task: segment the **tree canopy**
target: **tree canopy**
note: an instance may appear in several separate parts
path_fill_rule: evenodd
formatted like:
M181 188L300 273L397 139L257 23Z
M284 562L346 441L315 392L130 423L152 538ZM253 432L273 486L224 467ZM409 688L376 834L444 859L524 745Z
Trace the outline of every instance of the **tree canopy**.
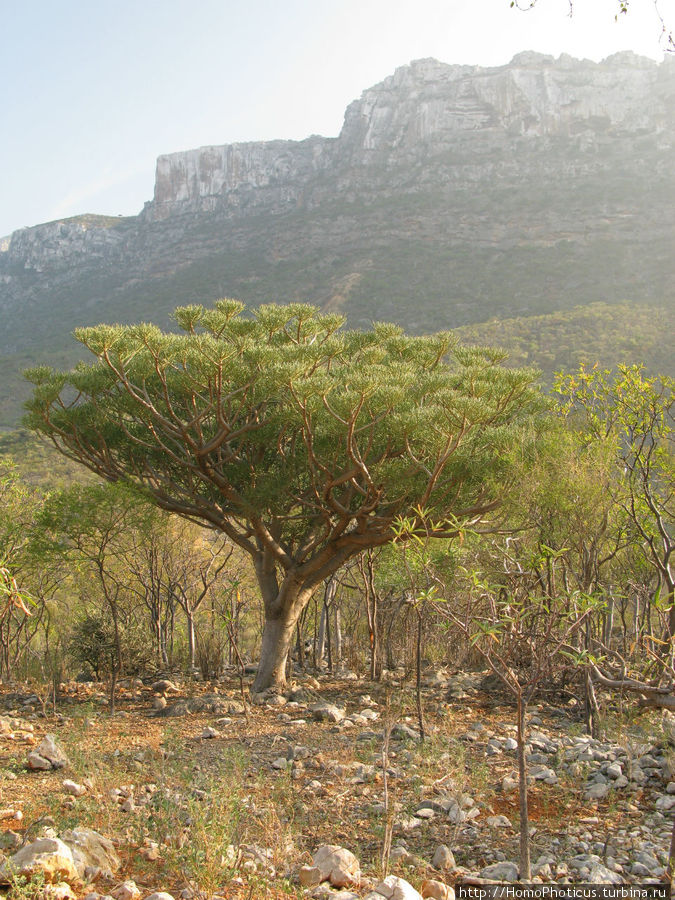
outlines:
M501 351L459 347L450 333L411 338L395 325L377 323L369 333L343 330L344 319L303 304L262 306L246 317L242 303L224 299L210 309L195 305L178 308L174 316L183 333L165 333L153 325L101 326L77 330L76 336L97 358L64 374L42 366L26 373L35 386L26 423L50 438L61 451L107 480L133 483L162 507L222 531L253 558L267 619L257 688L283 682L283 668L295 620L317 586L354 554L391 541L396 518L424 509L418 528L433 535L449 537L459 522L477 522L499 504L499 481L506 476L513 447L525 440L523 426L540 403L532 371L505 369Z

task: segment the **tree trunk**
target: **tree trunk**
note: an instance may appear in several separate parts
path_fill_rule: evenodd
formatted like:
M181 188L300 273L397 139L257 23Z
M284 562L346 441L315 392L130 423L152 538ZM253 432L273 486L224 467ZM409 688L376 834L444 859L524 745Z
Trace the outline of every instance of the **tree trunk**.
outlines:
M195 669L195 635L194 616L193 611L188 608L186 608L188 639L190 673Z
M531 878L531 869L529 839L529 826L527 772L527 765L525 753L526 736L525 731L525 705L523 701L522 692L517 696L517 749L519 776L519 787L520 871L520 881L530 882Z
M296 649L298 668L304 672L305 666L304 647L303 642L303 638L300 626L300 621L296 626Z
M115 715L115 696L118 673L118 666L116 660L112 659L110 680L108 704L109 710L109 714L111 717Z
M295 571L286 572L280 583L277 577L276 563L266 549L254 558L254 565L263 601L264 619L260 660L252 691L258 693L268 689L281 692L286 688L286 663L294 640L296 624L321 581L308 579L303 582ZM326 591L332 590L332 597L338 584L331 578L327 584Z
M584 675L584 715L586 731L592 738L597 738L598 734L598 725L597 716L599 711L592 678L592 674L589 668L586 668Z
M299 610L292 610L289 615L266 619L263 631L259 665L252 690L256 693L268 689L283 690L286 685L286 662L293 641L297 617Z
M341 612L339 606L336 605L335 614L335 628L334 645L335 649L334 658L335 667L339 672L342 662L342 633Z
M317 667L322 668L325 654L326 632L327 609L324 601L321 610L320 622L317 641L316 660L315 668Z
M425 741L426 731L425 725L421 687L422 649L423 620L421 611L417 608L417 630L416 653L416 702L421 743Z

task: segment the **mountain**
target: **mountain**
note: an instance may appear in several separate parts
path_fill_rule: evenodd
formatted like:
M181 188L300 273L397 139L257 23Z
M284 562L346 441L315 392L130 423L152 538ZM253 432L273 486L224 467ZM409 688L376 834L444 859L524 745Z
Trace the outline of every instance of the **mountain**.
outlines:
M252 304L303 299L345 313L352 327L366 327L374 320L396 320L415 333L459 326L472 339L502 337L494 318L511 322L501 330L506 338L537 345L524 355L536 362L554 349L537 343L563 333L582 341L575 353L609 349L588 329L615 318L613 349L664 357L662 328L672 327L675 265L675 58L658 63L623 52L599 63L525 53L501 67L456 66L426 58L399 69L348 107L339 137L204 147L158 158L154 197L137 217L118 218L84 215L23 229L0 241L0 424L15 421L21 392L17 370L37 359L66 365L78 357L78 346L67 336L75 326L103 321L151 320L165 326L175 305L233 295ZM638 344L615 339L627 328Z

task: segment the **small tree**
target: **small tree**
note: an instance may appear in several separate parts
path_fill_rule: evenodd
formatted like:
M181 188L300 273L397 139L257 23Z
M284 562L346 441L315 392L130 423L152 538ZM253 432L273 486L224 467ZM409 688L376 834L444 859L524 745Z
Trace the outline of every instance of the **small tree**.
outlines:
M669 626L665 636L668 645L675 636L675 574L672 561L675 553L675 443L673 437L673 425L675 418L675 380L666 376L647 377L641 366L619 366L615 374L594 368L558 378L556 388L563 401L562 409L572 422L579 424L582 437L590 444L609 446L620 476L615 491L615 500L622 506L647 561L658 576L662 601L671 610Z
M255 690L285 685L286 662L298 619L316 589L350 558L394 539L393 523L416 508L433 505L440 515L431 535L447 537L447 515L476 522L499 505L501 480L507 477L506 449L520 437L520 427L537 403L533 372L503 369L504 354L497 351L458 348L450 334L413 338L394 325L377 325L369 332L340 331L344 319L301 304L263 306L244 319L242 303L223 299L211 310L195 305L178 309L174 317L185 334L167 334L152 326L102 326L77 330L76 337L98 358L95 363L63 374L44 367L26 373L35 386L27 424L49 437L62 452L108 480L135 484L163 508L216 528L251 556L263 601L265 622Z
M125 551L130 545L130 534L133 530L147 528L147 519L153 508L140 501L138 495L121 485L104 485L75 486L50 496L39 513L33 552L68 561L84 586L85 599L90 605L94 597L100 602L98 617L106 622L106 647L108 651L110 679L109 706L111 716L115 711L115 693L117 681L122 671L125 646L131 643L125 637L125 612L133 595L129 585L130 574L126 565Z
M0 464L0 677L12 677L14 665L22 652L26 651L35 634L44 609L24 582L27 568L26 549L33 520L41 501L39 494L22 480L14 463L8 459L1 459Z
M557 668L584 663L584 656L573 649L575 635L600 604L599 599L579 592L568 593L559 589L551 595L539 591L536 579L519 579L522 583L516 586L507 583L493 584L482 579L474 572L466 572L466 606L461 611L451 602L438 607L467 637L516 701L517 750L519 783L520 879L526 881L531 879L526 747L526 713L528 705L545 680L550 680ZM561 556L546 548L541 559L534 561L535 570L542 565L554 567Z

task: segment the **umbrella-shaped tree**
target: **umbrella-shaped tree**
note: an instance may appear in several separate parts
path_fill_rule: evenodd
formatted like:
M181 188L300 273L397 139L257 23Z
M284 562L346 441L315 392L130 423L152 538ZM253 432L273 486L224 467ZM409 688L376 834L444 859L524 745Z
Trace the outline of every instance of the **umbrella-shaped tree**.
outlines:
M48 436L61 451L107 480L136 484L161 507L221 531L252 557L266 615L255 690L284 686L286 661L296 622L316 588L351 557L393 540L397 518L434 510L418 527L426 535L449 537L458 521L476 523L500 503L500 485L508 475L510 450L528 432L527 423L538 404L532 371L506 369L500 351L459 348L448 332L426 337L408 337L396 325L378 324L369 332L343 331L344 318L301 304L263 306L247 317L241 303L223 299L212 310L197 306L179 307L174 316L183 333L166 333L151 325L94 327L77 330L76 336L97 358L65 374L41 366L26 373L35 386L27 420L30 426Z

